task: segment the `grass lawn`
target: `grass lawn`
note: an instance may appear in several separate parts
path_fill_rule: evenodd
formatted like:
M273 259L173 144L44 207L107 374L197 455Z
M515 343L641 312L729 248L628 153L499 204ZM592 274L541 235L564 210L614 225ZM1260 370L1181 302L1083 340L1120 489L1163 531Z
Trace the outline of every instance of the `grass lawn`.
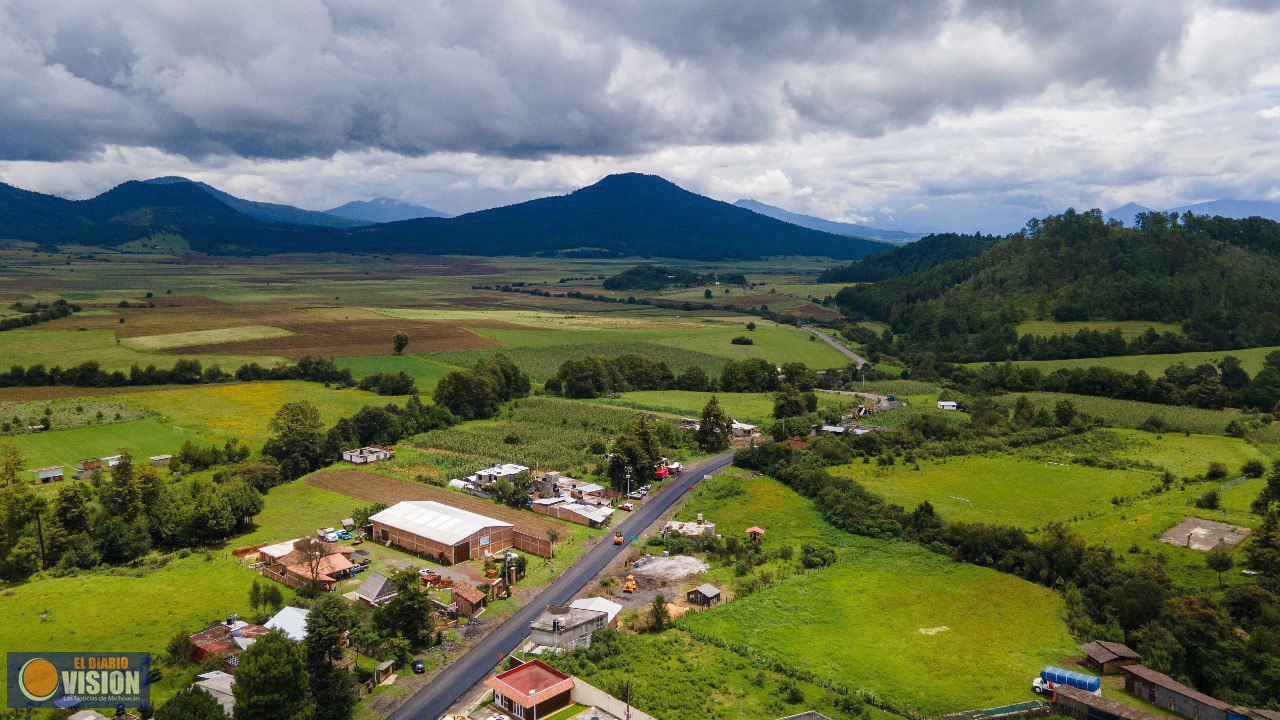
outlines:
M1051 521L1085 517L1106 512L1111 506L1111 497L1131 495L1150 487L1154 481L1152 473L1127 470L1108 470L1071 464L1037 461L1013 455L974 456L921 462L917 471L912 465L899 464L886 468L873 464L858 463L832 468L833 473L854 479L893 502L909 508L926 499L947 519L990 522L1031 529Z
M596 401L603 404L656 412L682 417L698 417L706 403L713 393L675 390L661 391L641 391L622 393L616 398L603 398ZM773 421L773 393L714 393L725 412L735 419L750 422L766 429ZM856 404L855 399L827 393L817 393L820 408L838 408L851 407Z
M1126 445L1115 454L1121 457L1139 461L1151 462L1179 476L1201 475L1207 470L1210 462L1217 461L1225 464L1233 474L1248 460L1259 460L1268 466L1272 458L1261 450L1242 439L1216 435L1171 433L1155 434L1131 429L1116 428L1105 431L1117 436Z
M756 475L740 468L730 467L696 486L694 491L674 517L680 520L694 520L700 512L705 519L716 524L717 532L726 537L743 537L746 528L757 526L767 531L762 544L768 549L784 545L800 545L807 542L819 542L834 546L847 545L855 541L855 537L826 523L819 515L812 502L771 477Z
M327 425L368 405L383 405L397 400L358 390L333 390L316 383L300 381L264 381L219 385L201 385L161 391L133 393L119 396L121 402L160 413L179 425L192 428L211 438L237 437L251 445L261 443L269 433L268 424L280 406L290 402L309 401L319 408L322 420Z
M22 450L29 467L42 467L52 465L68 465L68 479L76 462L84 459L113 455L126 448L133 451L136 462L148 463L147 458L154 455L175 453L185 441L202 442L196 434L158 418L149 417L140 419L15 436L9 439Z
M712 609L683 616L678 623L695 636L730 643L754 656L796 666L849 687L864 689L902 709L917 711L927 716L1030 699L1029 681L1040 668L1074 653L1075 645L1064 626L1062 600L1053 591L996 571L958 563L913 545L857 538L832 567L802 573L766 589Z
M1169 332L1179 335L1184 335L1181 325L1150 321L1071 321L1067 322L1045 321L1026 321L1018 325L1016 330L1019 335L1048 336L1063 334L1074 335L1081 330L1089 330L1103 332L1109 332L1118 328L1126 339L1130 340L1143 334L1150 328L1161 334Z
M1233 350L1223 350L1168 354L1140 355L1036 361L1016 361L1017 365L1038 368L1047 373L1059 368L1073 368L1097 366L1104 366L1128 372L1144 370L1154 377L1162 375L1165 369L1180 362L1192 367L1205 363L1213 363L1229 355L1240 359L1243 367L1251 375L1260 370L1264 357L1280 347L1264 347Z

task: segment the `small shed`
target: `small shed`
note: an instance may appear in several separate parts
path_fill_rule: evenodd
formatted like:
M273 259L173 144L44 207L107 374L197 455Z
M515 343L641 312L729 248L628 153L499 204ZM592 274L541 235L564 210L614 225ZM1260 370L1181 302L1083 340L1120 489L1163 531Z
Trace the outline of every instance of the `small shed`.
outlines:
M395 597L398 593L388 578L380 573L370 573L354 592L361 601L373 607L378 607Z
M35 484L43 484L63 480L64 477L63 466L49 466L51 467L40 468L32 471L35 476Z
M701 607L709 607L720 602L721 596L721 591L715 586L708 583L705 583L693 589L688 591L686 595L686 599L689 604Z
M757 526L753 526L748 528L747 528L745 532L749 540L758 541L762 540L765 535L765 530Z
M158 467L168 466L172 460L173 456L172 454L160 454L162 455L151 456L149 459L153 466Z
M1081 646L1080 650L1084 653L1084 664L1094 670L1103 674L1119 674L1124 666L1140 663L1142 658L1138 653L1122 643L1103 641L1095 641Z
M468 617L473 616L487 604L487 595L474 586L464 583L458 583L453 586L451 593L451 602L456 605L458 613Z
M940 400L937 404L939 410L952 411L958 410L958 406L957 402L953 401L946 401Z

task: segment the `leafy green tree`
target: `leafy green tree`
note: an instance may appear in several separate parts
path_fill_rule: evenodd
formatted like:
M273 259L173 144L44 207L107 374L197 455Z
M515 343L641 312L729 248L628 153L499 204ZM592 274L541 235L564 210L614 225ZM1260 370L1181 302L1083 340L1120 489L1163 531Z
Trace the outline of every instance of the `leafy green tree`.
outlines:
M667 605L665 596L659 592L653 599L649 609L650 622L649 629L655 632L659 632L671 626L672 619Z
M1055 404L1054 411L1054 416L1056 424L1063 427L1070 426L1077 416L1077 411L1074 404L1069 400L1064 399Z
M661 460L662 454L662 446L655 433L652 420L648 414L642 413L638 417L635 429L635 438L642 455L642 466L638 468L641 472L652 471Z
M207 692L194 686L176 694L158 708L154 716L154 720L226 720L226 716L219 703Z
M404 331L398 331L393 336L393 348L396 355L401 355L409 343L409 336Z
M1272 508L1265 513L1261 526L1251 535L1245 548L1246 559L1250 568L1272 577L1280 577L1280 509Z
M498 389L489 375L468 371L452 371L441 379L434 392L434 401L437 405L447 408L453 415L466 420L481 419L489 417L496 413L500 404Z
M431 639L434 628L432 616L434 608L429 596L414 571L400 571L389 579L398 594L375 611L373 618L374 627L383 637L404 639L413 650L425 646Z
M263 447L263 454L273 458L279 462L281 478L294 479L317 469L324 461L324 432L318 408L308 401L283 404L269 423L271 435Z
M309 675L305 667L301 647L279 631L273 631L257 638L239 658L235 681L232 690L235 701L233 720L280 720L284 718L304 720L311 718L314 705L310 692Z
M131 451L126 449L121 451L119 461L110 471L108 479L101 488L100 501L104 509L110 517L131 521L140 515L145 509L142 503L142 493L138 484Z
M1234 561L1228 549L1220 543L1208 552L1205 559L1206 564L1209 569L1217 573L1219 579L1220 587L1226 587L1223 578L1223 574L1231 570L1234 565Z
M499 400L503 402L528 396L531 390L531 382L528 376L506 355L499 353L477 363L474 369L476 373L486 375L493 381Z
M700 367L691 365L684 370L675 380L674 385L676 389L694 391L704 391L711 390L711 382L707 375Z
M337 596L330 594L324 596L312 609L307 618L307 636L303 646L306 667L310 677L311 690L315 705L314 720L348 720L352 717L357 700L356 684L350 671L334 667L334 661L340 659L343 653L341 643L344 635L351 630L354 623L350 608Z
M775 418L780 419L804 415L807 411L804 396L798 387L789 383L784 383L773 395L774 402L773 413Z
M698 445L704 452L717 452L728 448L731 436L731 421L719 404L716 396L712 394L702 411L699 426L695 437Z

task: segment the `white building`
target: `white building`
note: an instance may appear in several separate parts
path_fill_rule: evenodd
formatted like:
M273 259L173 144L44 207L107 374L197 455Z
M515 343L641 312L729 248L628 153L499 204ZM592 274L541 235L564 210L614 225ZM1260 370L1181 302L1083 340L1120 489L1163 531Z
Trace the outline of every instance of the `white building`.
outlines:
M311 610L289 606L285 606L263 626L270 630L280 630L289 638L301 643L307 637L307 619Z
M467 478L476 485L487 486L500 479L517 475L530 470L528 467L513 463L504 463L502 464L496 464L491 467L478 471L473 475Z
M958 410L958 406L957 402L953 401L947 401L939 400L937 404L938 409L942 410L953 411Z
M395 452L388 448L380 446L371 446L343 451L342 456L344 461L356 464L366 464L394 458Z
M63 466L49 466L51 467L40 468L32 471L35 475L35 482L38 484L43 484L51 482L63 480L64 476Z
M736 421L732 421L731 430L733 437L740 438L747 438L758 434L758 430L757 426Z
M192 687L197 687L209 694L218 702L225 714L229 717L233 716L235 701L232 688L235 682L234 676L225 672L216 670L198 675Z
M570 603L569 607L602 612L606 613L608 625L613 625L624 606L602 597L591 597L575 600Z

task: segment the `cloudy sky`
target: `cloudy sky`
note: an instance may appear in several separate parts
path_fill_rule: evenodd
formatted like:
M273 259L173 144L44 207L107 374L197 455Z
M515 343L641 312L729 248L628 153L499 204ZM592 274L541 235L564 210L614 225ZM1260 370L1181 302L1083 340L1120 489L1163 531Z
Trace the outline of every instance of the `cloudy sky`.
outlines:
M457 213L570 190L618 170L653 172L718 199L754 198L801 212L886 226L1003 231L1065 206L1110 208L1132 200L1159 209L1218 197L1280 200L1280 3L1263 1L1095 0L963 0L827 2L545 0L387 3L367 0L252 2L49 2L0 0L0 181L67 196L88 197L124 180L174 174L202 179L243 197L321 208L381 194Z

